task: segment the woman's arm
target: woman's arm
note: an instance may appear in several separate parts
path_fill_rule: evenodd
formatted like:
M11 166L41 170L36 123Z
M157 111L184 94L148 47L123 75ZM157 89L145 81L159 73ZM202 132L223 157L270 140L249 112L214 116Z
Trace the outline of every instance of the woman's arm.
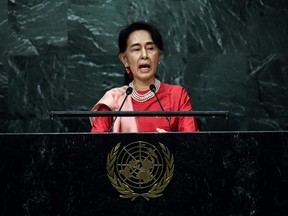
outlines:
M195 117L189 116L182 116L184 117L179 117L178 127L178 131L189 132L194 132L199 131L199 130ZM192 105L190 101L190 98L187 92L183 87L182 90L181 94L180 101L179 111L192 111Z
M91 130L91 132L108 132L110 127L112 123L112 117L108 117L104 116L105 117L95 117L93 123ZM103 104L98 107L97 111L111 111L109 107Z

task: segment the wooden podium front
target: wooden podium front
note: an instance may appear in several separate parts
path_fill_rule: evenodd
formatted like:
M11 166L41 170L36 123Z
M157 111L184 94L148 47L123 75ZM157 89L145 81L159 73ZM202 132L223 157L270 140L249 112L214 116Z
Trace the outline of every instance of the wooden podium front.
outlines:
M197 133L126 133L112 134L108 133L98 134L85 133L17 134L0 134L0 199L1 215L89 215L102 216L113 215L118 216L125 215L179 215L183 216L202 215L288 215L288 200L287 196L288 180L288 132L201 132Z

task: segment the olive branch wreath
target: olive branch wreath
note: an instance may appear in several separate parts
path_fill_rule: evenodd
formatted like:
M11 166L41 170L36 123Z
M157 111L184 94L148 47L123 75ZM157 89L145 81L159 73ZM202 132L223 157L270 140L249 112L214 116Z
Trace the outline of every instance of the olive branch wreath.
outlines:
M158 183L155 183L151 189L148 192L139 194L139 193L134 192L129 186L118 179L114 171L115 167L114 164L116 160L120 145L120 143L119 143L114 147L112 149L108 155L107 158L106 168L107 170L107 175L113 187L120 193L121 193L120 197L123 198L132 198L132 201L136 199L138 197L142 197L148 201L150 197L151 198L157 198L163 195L162 193L169 183L173 176L174 169L175 167L173 154L170 153L169 149L159 142L159 144L163 153L165 157L166 165L166 171L163 176Z

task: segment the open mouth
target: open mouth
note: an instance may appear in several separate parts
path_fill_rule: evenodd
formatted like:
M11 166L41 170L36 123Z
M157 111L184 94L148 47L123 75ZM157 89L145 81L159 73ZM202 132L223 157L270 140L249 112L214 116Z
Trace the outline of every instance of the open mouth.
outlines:
M143 64L139 65L139 67L142 72L146 72L150 70L150 65L148 64Z

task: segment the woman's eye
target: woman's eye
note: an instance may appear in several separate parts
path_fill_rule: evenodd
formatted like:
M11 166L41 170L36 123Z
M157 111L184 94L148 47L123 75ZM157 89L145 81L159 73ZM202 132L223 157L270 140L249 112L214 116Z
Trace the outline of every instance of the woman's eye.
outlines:
M136 48L132 49L133 52L138 51L141 49L139 48Z

